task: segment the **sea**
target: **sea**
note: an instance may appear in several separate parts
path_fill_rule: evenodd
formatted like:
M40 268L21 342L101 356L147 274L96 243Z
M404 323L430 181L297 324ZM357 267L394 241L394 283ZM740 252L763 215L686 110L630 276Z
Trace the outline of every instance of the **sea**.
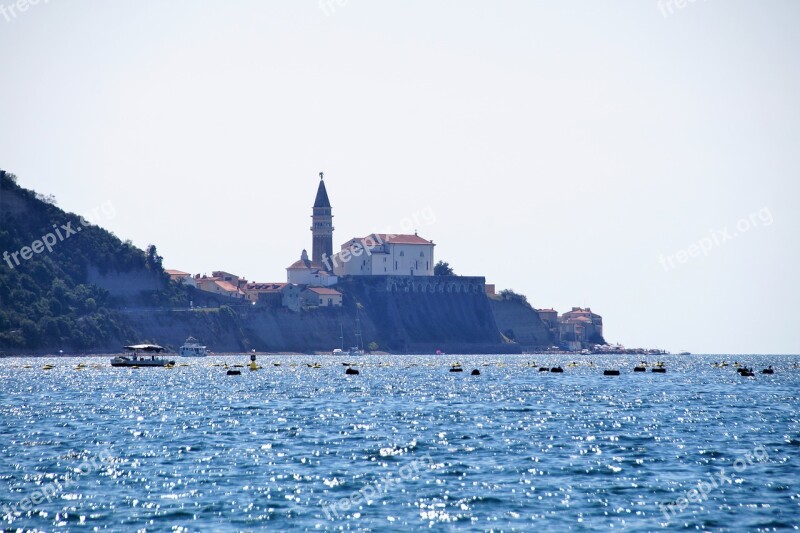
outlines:
M791 530L800 527L800 356L736 355L440 355L339 357L258 355L256 372L247 368L248 354L189 359L177 357L175 368L111 368L108 357L0 358L0 529L7 531L413 531L648 531L671 530L758 531ZM737 372L736 362L754 368L754 377L743 377ZM656 362L663 362L664 373L651 372ZM633 370L645 358L647 372ZM608 368L621 371L619 376L603 375ZM539 371L559 365L564 372ZM775 374L760 373L771 366Z

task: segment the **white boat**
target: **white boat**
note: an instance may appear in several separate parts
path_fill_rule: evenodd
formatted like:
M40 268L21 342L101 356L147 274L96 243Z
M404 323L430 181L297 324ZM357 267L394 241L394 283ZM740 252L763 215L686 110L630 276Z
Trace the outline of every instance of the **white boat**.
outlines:
M198 340L190 336L179 349L179 355L182 357L204 357L208 355L208 351L206 346L200 344Z
M159 367L174 366L175 362L156 356L166 349L158 345L148 344L135 345L125 346L124 348L131 351L132 355L118 356L111 359L111 367Z

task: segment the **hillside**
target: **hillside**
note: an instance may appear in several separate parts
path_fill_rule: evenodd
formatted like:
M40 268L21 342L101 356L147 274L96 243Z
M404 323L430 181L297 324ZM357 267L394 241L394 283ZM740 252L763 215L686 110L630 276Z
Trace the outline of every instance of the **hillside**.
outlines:
M0 265L0 350L21 350L32 351L52 349L84 350L102 346L115 346L138 339L137 334L115 310L124 305L160 305L183 300L181 289L170 285L154 248L148 254L73 213L67 213L55 206L52 198L47 198L19 186L14 176L0 170L0 251L3 255Z

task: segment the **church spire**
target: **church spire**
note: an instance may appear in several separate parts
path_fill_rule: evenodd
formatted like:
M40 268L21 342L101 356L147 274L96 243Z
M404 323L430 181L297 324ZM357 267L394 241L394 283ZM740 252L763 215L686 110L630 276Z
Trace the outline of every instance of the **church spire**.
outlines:
M329 264L333 253L332 237L333 231L332 219L333 217L330 203L326 189L324 179L324 172L319 172L320 180L312 212L312 226L311 228L313 240L312 253L312 262L319 264Z
M328 197L324 181L324 172L319 172L320 180L314 204L314 208L321 208L319 207L327 208L331 207Z

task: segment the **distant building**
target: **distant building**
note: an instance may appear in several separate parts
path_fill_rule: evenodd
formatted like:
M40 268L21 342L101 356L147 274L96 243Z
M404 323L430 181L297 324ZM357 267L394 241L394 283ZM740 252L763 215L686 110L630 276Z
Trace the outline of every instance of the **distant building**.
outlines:
M586 348L593 344L603 344L603 335L602 316L592 312L590 308L573 307L571 311L565 313L558 318L558 327L559 339L562 345L566 345L570 349L579 349Z
M485 291L487 295L495 295L496 293L496 288L495 284L485 284Z
M285 307L294 310L298 310L300 306L299 297L302 289L299 286L286 283L258 283L252 282L247 284L244 290L247 299L260 305L266 305L272 307Z
M300 259L287 268L287 279L290 284L321 286L327 287L336 284L338 280L337 276L326 270L322 264L308 259L307 251L303 250Z
M321 287L309 287L301 293L301 299L305 305L323 307L342 307L342 293L333 289Z
M334 229L332 222L333 215L331 205L327 193L324 181L324 174L320 172L320 179L312 213L312 261L318 264L322 264L324 258L333 256L333 242L332 238Z
M416 235L400 235L372 234L365 237L352 239L341 246L341 250L330 261L334 273L338 276L367 276L371 275L432 276L434 264L434 243Z
M228 281L224 281L217 277L207 277L197 278L196 276L195 280L197 288L203 291L228 296L234 298L245 298L245 293L238 286Z
M185 284L191 286L196 287L196 285L193 276L190 274L179 270L169 269L165 269L165 272L169 275L170 279L179 283Z
M247 283L246 279L234 274L229 273L224 271L212 271L212 277L221 281L228 282L241 289Z
M535 310L542 321L547 327L548 329L553 330L558 327L558 312L553 309L537 309Z

